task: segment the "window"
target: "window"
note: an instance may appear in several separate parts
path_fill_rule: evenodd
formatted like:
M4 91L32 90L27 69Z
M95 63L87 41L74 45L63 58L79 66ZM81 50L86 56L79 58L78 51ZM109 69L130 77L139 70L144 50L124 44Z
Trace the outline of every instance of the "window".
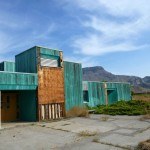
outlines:
M89 97L87 89L86 91L83 91L83 99L85 102L89 102Z
M56 59L51 59L41 58L41 66L50 67L58 67L58 60Z

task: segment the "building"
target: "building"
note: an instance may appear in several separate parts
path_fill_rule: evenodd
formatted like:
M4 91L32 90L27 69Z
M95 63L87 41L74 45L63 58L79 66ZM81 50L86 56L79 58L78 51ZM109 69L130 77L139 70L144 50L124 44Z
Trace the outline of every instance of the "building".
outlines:
M70 110L73 106L83 106L82 80L82 67L80 63L67 62L63 60L63 52L58 50L51 49L38 46L35 46L15 56L15 62L4 62L0 63L0 85L1 107L1 119L3 122L8 121L36 121L52 119L57 119L65 116L66 111Z
M114 103L121 100L127 101L131 100L131 93L130 84L128 83L110 82L99 82L87 81L83 81L83 98L84 102L88 104L88 106L95 107L93 106L102 105L112 104Z

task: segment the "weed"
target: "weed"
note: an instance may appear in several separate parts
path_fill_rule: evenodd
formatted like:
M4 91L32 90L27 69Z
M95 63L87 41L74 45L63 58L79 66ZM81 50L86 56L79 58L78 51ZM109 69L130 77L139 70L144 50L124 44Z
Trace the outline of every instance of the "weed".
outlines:
M100 118L102 122L103 121L106 121L110 118L108 116L104 116Z
M92 142L99 143L99 139L97 137L93 139Z
M74 107L66 113L66 117L89 117L88 109L84 107Z
M99 133L95 131L91 131L85 130L86 131L82 131L77 134L80 136L85 136L83 137L88 136L94 136L98 134Z
M140 121L144 121L150 119L150 114L147 114L143 116L140 118Z
M141 142L138 144L137 150L150 150L150 138L149 140Z

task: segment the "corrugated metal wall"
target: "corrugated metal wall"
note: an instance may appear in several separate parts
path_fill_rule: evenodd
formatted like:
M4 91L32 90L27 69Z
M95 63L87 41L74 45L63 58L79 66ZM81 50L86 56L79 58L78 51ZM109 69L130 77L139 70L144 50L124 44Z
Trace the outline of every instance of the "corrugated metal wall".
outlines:
M77 63L69 62L64 61L64 72L65 88L65 103L66 109L67 111L73 107L76 106L83 106L83 101L82 84L82 68L81 64Z
M37 87L38 82L37 79L37 74L21 73L4 72L2 72L4 71L0 72L0 90L35 90Z
M59 50L55 50L47 48L40 47L40 53L42 58L46 57L47 58L49 56L60 56L60 52L59 54L60 51Z
M36 91L29 90L27 91L20 91L19 94L19 114L20 118L18 118L22 121L36 121L37 119L37 102L36 95Z
M107 88L112 88L117 89L118 99L119 100L123 100L127 101L131 100L131 91L130 84L126 83L115 83L111 82L113 83L110 82L105 83L107 84Z
M97 82L91 82L83 81L83 90L87 90L88 92L89 100L88 98L89 102L87 102L89 106L93 107L99 105L104 105L106 104L105 99L106 99L105 94L105 89L103 83Z
M31 73L37 73L37 57L36 59L37 55L37 50L36 52L37 47L36 46L32 48L30 48L30 49L23 52L15 56L16 68L16 72L20 72Z
M59 64L60 67L62 65L60 63L61 59L60 61L60 56L62 52L58 50L48 49L50 48L45 48L37 46L36 46L34 47L33 47L15 56L16 67L16 71L19 72L33 73L37 73L38 65L40 65L40 58L43 58L54 59L58 60Z
M127 101L131 100L131 97L130 84L126 83L117 83L105 82L107 83L101 82L93 82L83 81L83 91L88 91L88 94L89 98L87 104L92 107L99 105L112 104L115 102L122 100Z
M11 62L3 61L5 62L1 62L0 65L0 71L4 71L15 72L15 62Z

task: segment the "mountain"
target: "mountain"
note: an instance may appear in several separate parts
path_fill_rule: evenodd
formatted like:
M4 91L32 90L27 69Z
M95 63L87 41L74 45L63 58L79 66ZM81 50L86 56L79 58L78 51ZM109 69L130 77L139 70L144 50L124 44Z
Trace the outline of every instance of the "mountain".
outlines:
M131 84L132 86L132 88L133 92L137 93L141 93L150 92L150 76L145 76L147 77L142 78L135 76L120 75L116 75L111 73L107 71L102 67L100 66L96 66L94 67L89 67L83 68L83 81L100 81L117 82L127 82Z

